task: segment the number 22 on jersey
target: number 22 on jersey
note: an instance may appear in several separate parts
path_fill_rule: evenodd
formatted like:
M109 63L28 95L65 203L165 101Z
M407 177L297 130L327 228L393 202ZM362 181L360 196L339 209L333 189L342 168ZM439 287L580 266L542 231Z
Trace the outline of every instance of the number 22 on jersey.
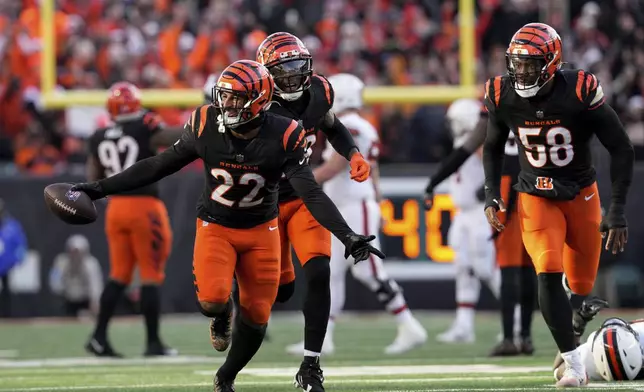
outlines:
M100 163L103 167L105 172L105 176L108 177L119 173L133 165L137 161L139 152L139 146L136 140L130 136L126 135L115 139L107 139L102 141L98 144L97 151L98 158Z
M543 128L528 128L518 127L517 130L522 144L525 148L525 153L528 160L531 165L538 168L545 166L549 161L557 167L562 167L571 163L574 157L574 152L572 144L572 137L571 133L567 128L559 127L555 127L548 129L545 133L545 138L546 144L532 144L531 139L541 136Z
M253 183L255 184L251 191L238 202L224 197L225 193L229 191L235 184L233 176L230 173L223 169L212 169L210 173L214 177L222 180L224 184L221 184L214 189L211 195L211 199L219 203L232 208L237 203L239 208L248 208L256 206L262 203L264 197L254 200L265 184L265 179L261 175L254 173L244 173L239 179L239 185L249 185Z

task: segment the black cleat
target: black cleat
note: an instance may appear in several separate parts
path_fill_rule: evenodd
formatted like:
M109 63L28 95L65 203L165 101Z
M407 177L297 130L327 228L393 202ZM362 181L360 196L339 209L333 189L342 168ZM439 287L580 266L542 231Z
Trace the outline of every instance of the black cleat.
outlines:
M100 341L93 337L85 344L85 350L89 353L99 357L123 358L123 355L113 350L109 342L105 341Z
M521 354L520 350L513 341L508 339L505 339L500 342L494 347L489 355L491 357L498 357L517 356Z
M518 347L521 354L530 356L533 355L533 354L535 350L532 341L533 340L529 337L522 337L520 343Z
M235 380L229 380L221 378L218 374L217 374L214 379L214 387L213 391L216 392L235 392L234 381Z
M326 392L323 386L324 378L323 373L319 364L319 357L305 357L304 361L303 361L299 370L295 376L293 384L297 388L302 389L307 392Z
M164 345L162 342L153 342L148 344L144 356L148 357L155 356L178 356L178 350Z
M573 329L576 336L582 336L585 330L587 323L594 319L594 318L602 309L610 307L609 306L608 302L597 297L590 297L583 301L580 309L573 311Z
M211 319L210 326L210 337L211 343L214 349L220 352L226 351L229 346L231 342L232 331L231 327L232 321L232 312L228 312L228 314L221 317L216 317Z

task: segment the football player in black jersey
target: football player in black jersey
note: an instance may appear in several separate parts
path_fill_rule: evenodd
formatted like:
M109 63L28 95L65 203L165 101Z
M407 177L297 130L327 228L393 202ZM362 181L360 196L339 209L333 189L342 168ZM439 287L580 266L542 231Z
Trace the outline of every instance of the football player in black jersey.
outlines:
M204 105L194 111L180 140L159 155L140 161L121 173L97 182L77 184L73 189L85 192L94 200L113 194L151 184L175 172L196 159L203 159L205 166L206 185L197 206L198 215L193 264L194 282L202 313L212 319L211 328L215 333L213 344L218 351L225 351L230 343L231 313L230 293L234 274L239 282L241 314L232 333L232 344L225 362L215 375L214 388L215 392L233 392L235 379L239 371L250 361L261 345L269 315L278 290L280 267L280 241L278 227L278 184L284 173L314 216L346 245L346 256L351 255L358 261L367 259L372 253L384 258L380 251L368 245L375 237L357 235L349 228L337 209L316 183L310 168L306 163L305 130L293 120L267 112L274 89L273 79L264 66L251 60L241 60L232 64L223 71L213 92L213 105ZM309 378L322 376L318 365L315 372L311 369L298 373L298 377Z
M106 213L106 229L110 258L110 278L102 293L96 327L85 349L98 356L122 356L114 351L107 337L107 327L120 298L131 281L134 270L138 266L141 282L141 310L144 316L147 333L147 343L145 355L174 355L177 351L164 346L158 335L160 312L159 286L164 282L164 269L172 244L172 233L165 205L160 199L157 184L150 184L110 198ZM110 88L106 106L114 124L98 130L89 138L89 156L86 164L88 180L94 181L117 174L143 159L154 156L159 147L171 145L181 136L181 130L165 127L153 113L145 112L141 106L140 91L132 84L120 81Z
M369 177L370 169L369 164L358 150L350 133L331 110L334 100L334 91L326 78L313 73L312 56L298 37L285 32L278 32L267 37L259 46L256 57L258 62L265 65L274 78L276 91L270 111L297 120L305 130L305 164L313 153L317 130L323 131L335 150L350 162L352 180L363 182ZM314 370L317 365L326 333L331 303L330 283L330 262L331 242L330 233L316 221L287 180L283 179L279 186L280 215L279 220L282 245L282 258L280 284L277 301L285 302L293 295L295 276L291 250L291 244L301 264L308 284L303 309L305 320L304 347L297 345L290 347L290 352L304 357L301 367L303 372L312 365ZM312 392L324 391L321 382L310 385L301 380L295 379L296 386Z
M519 192L517 204L523 242L535 266L538 278L538 294L541 311L566 364L566 370L556 386L578 387L587 383L586 373L575 344L571 304L578 309L580 300L591 292L597 273L603 237L607 237L605 248L615 254L624 250L627 239L627 224L625 213L626 195L632 179L634 152L627 134L613 109L606 103L602 87L594 75L583 70L562 70L562 42L556 31L550 26L539 23L529 23L514 34L506 53L508 75L492 78L486 83L485 102L489 115L483 157L485 173L486 214L491 225L500 232L504 229L496 214L506 209L500 189L505 143L511 130L517 136L521 169L515 189ZM611 154L612 193L610 206L603 218L589 144L594 134ZM574 296L569 300L562 285L564 271Z
M536 292L535 272L521 239L521 232L516 207L517 192L511 187L517 182L519 167L517 142L514 135L510 134L505 146L505 156L501 184L501 196L507 203L506 212L501 212L499 218L505 226L504 230L495 234L496 257L501 273L501 284L500 295L503 338L491 351L490 356L500 356L533 355L534 347L531 336L531 330ZM467 136L463 145L454 149L450 155L441 162L438 169L430 178L424 194L425 207L428 211L433 206L434 190L439 184L458 170L468 158L482 147L485 140L488 118L487 109L482 104L479 114L479 120L476 126ZM517 345L515 341L515 306L520 304L520 338ZM461 116L471 116L473 113L462 113ZM484 200L484 192L481 188L481 200Z

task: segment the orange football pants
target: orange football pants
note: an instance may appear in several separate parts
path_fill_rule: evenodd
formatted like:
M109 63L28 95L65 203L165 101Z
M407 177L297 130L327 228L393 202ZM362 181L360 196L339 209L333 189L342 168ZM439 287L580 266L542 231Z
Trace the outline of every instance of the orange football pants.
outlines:
M161 284L165 278L164 269L172 247L172 233L166 208L161 200L152 196L112 196L108 202L105 229L109 247L110 263L110 278L126 285L131 282L135 266L139 269L140 278L143 284L148 283Z
M199 302L224 303L230 298L234 276L238 282L241 312L250 321L257 324L267 324L277 294L280 272L280 241L277 218L268 222L249 229L240 229L230 228L197 219L197 224L194 250L193 271L195 289Z
M598 190L596 183L581 190L579 195L571 201L557 201L520 193L518 200L518 208L523 241L536 269L536 273L565 272L571 289L575 294L588 295L593 288L598 269L602 242L599 226L601 221L601 209Z
M281 240L281 255L280 278L280 285L295 281L295 273L292 259L291 246L292 245L301 264L304 265L312 258L322 256L330 257L331 251L331 234L314 218L301 199L297 199L279 204L279 228Z
M513 267L531 266L532 264L530 257L525 249L522 239L521 227L516 204L510 214L510 219L507 220L507 212L498 212L499 220L505 225L505 229L496 237L495 242L497 261L500 268ZM512 177L503 175L501 184L502 198L507 205L510 196Z

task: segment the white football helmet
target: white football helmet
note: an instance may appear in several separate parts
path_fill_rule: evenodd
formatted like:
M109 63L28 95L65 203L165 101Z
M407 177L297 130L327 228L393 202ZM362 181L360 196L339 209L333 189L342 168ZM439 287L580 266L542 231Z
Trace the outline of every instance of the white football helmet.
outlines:
M339 73L328 78L335 95L332 110L336 113L351 109L361 109L363 105L363 98L362 96L365 85L359 78L351 74L345 73Z
M600 328L593 337L591 350L597 371L606 381L611 381L634 380L642 369L644 354L640 345L638 333L624 320L617 318L609 318L604 322Z
M213 100L213 89L219 78L219 74L210 74L207 79L205 83L203 88L204 98L205 103L211 103Z
M465 98L454 101L449 107L446 114L446 119L454 141L454 147L457 148L463 145L469 133L475 129L480 117L481 103L474 99L468 99Z

